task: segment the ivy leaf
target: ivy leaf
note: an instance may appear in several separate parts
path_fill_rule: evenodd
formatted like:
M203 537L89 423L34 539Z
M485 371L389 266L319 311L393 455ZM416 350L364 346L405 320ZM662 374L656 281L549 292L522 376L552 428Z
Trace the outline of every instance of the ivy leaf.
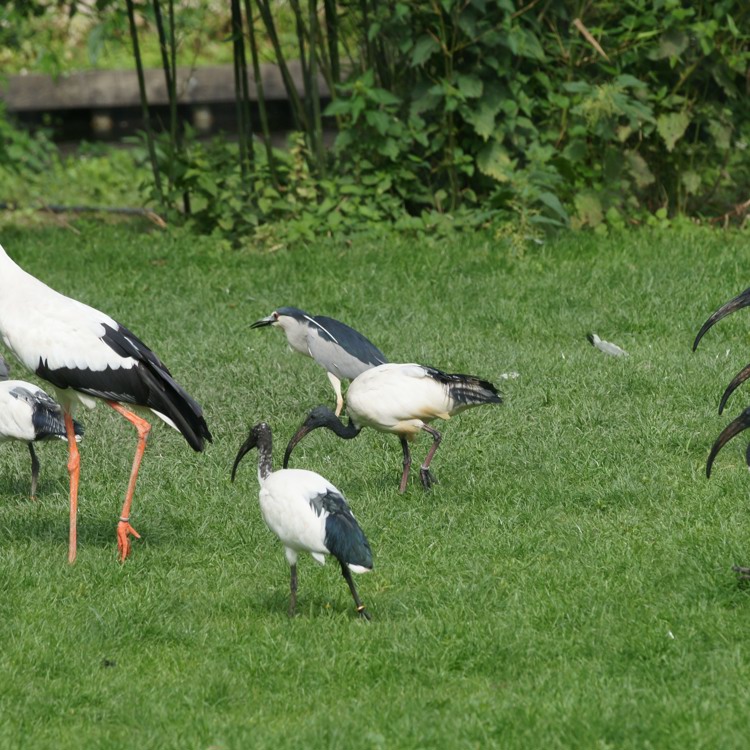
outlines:
M638 188L644 188L654 183L655 178L643 156L636 151L629 150L624 153L628 168Z
M538 195L538 199L555 213L566 224L569 222L569 217L567 212L556 195L547 191L543 191Z
M600 200L596 194L587 191L576 194L574 201L578 217L581 224L587 224L594 228L602 223L604 216Z
M461 94L465 98L480 98L483 92L483 83L479 76L460 74L456 76L456 85Z
M425 62L439 49L439 45L432 36L424 35L416 42L412 51L411 60L411 65L414 67L420 66Z
M681 179L687 193L690 194L697 194L701 184L701 179L700 175L693 171L686 171L681 175Z
M678 57L687 47L689 43L689 38L687 34L677 29L669 29L660 37L657 48L651 53L650 58L656 60L674 57Z
M731 146L731 138L732 130L731 126L724 124L717 120L713 119L709 121L708 128L709 132L713 138L717 148L721 150L728 150Z
M508 182L515 166L515 161L511 159L504 147L498 141L494 141L484 146L477 155L477 165L481 172L493 178L499 182Z
M690 122L690 117L687 112L683 111L660 115L657 119L656 123L658 132L665 142L667 151L672 152L676 143L684 134Z

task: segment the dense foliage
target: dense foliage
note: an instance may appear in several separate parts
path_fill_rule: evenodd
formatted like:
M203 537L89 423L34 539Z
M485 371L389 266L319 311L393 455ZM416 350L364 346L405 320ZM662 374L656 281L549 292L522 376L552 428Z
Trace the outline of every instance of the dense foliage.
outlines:
M750 8L740 0L695 3L687 0L572 1L516 3L511 0L311 0L304 8L299 1L231 0L225 26L239 72L255 66L259 56L285 65L291 55L303 61L304 97L288 86L296 124L301 134L284 153L255 143L250 132L266 131L261 100L261 122L251 122L246 80L237 72L239 147L222 140L207 145L172 126L168 135L147 137L155 177L150 197L174 218L181 216L201 230L237 237L279 220L294 237L352 229L383 221L421 230L484 223L515 216L533 233L546 225L600 228L682 213L705 218L745 217L750 179L747 145L750 141ZM197 3L151 0L151 4L131 5L137 20L130 28L142 41L160 37L166 74L185 53ZM98 0L100 18L125 17L122 6ZM339 132L332 149L323 149L323 126L335 122ZM319 95L318 80L325 80L334 97L326 108ZM52 0L15 2L16 11L50 4Z

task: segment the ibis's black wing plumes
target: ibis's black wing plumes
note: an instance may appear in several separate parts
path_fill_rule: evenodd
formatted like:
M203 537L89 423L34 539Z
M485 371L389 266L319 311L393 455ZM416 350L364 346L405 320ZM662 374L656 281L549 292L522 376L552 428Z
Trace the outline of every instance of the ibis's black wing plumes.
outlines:
M200 407L197 403L172 376L166 366L142 341L124 326L111 327L105 324L105 333L101 340L120 356L134 359L137 363L131 367L107 368L101 371L72 367L51 368L45 360L40 360L35 374L61 389L69 388L104 399L146 407L167 417L183 435L192 448L197 451L203 450L204 442L212 439Z
M693 346L693 351L695 351L703 335L718 321L735 311L750 305L750 287L714 312L704 323L695 339Z
M719 407L719 414L722 414L728 399L733 392L738 387L750 377L750 364L748 364L735 376L726 389L721 399Z
M66 439L66 430L63 413L61 406L44 391L28 387L18 386L9 392L13 397L26 402L32 409L32 423L35 436L34 440L43 440L54 437ZM85 428L77 421L73 420L74 432L77 438L82 438Z
M424 366L424 368L430 376L445 387L447 392L456 405L452 413L456 413L468 407L491 403L502 403L501 395L495 386L488 381L470 375L446 373L435 368Z
M712 447L707 461L706 472L708 478L711 474L712 465L721 448L734 437L739 434L750 426L750 407L748 407L722 431ZM746 460L750 459L750 450L746 454Z

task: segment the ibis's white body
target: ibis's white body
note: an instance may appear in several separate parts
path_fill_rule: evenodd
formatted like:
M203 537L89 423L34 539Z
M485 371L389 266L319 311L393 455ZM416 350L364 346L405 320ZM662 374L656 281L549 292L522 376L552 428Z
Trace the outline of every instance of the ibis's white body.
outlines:
M391 364L381 365L363 372L351 383L347 393L347 409L352 421L360 427L369 426L381 431L401 434L410 439L421 430L424 424L436 418L447 419L458 410L445 385L431 377L428 369L418 364Z
M42 389L28 382L17 380L0 381L0 442L15 440L30 442L36 440L39 436L34 426L34 400L41 404L54 407L54 403L50 396ZM64 439L65 431L60 407L58 405L60 424L60 438ZM29 394L29 398L17 396L19 390Z
M296 565L299 552L309 552L318 563L325 564L325 555L332 554L325 544L326 523L329 513L323 508L318 514L312 503L313 499L330 492L341 495L340 491L324 477L312 471L297 469L285 469L270 473L266 478L258 476L260 485L259 502L264 521L285 547L286 557L290 565ZM368 568L352 564L346 564L355 573L369 572Z

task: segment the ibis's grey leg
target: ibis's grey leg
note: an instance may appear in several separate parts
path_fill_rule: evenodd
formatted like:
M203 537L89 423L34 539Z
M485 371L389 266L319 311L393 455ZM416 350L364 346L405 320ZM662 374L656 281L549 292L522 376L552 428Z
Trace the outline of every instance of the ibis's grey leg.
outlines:
M429 470L430 463L441 441L442 437L438 431L426 424L421 427L433 436L433 442L420 469L420 475L424 489L427 490L437 481Z
M341 382L339 378L330 372L327 372L328 378L336 394L336 404L335 415L339 417L343 407L343 398L341 388Z
M294 617L296 609L297 581L297 567L295 563L290 566L291 571L290 586L290 598L289 611L288 613L289 617Z
M40 468L40 463L38 459L32 443L28 443L31 459L32 478L31 483L31 499L36 499L37 486Z
M411 455L407 440L403 435L400 439L403 452L403 472L399 488L399 492L403 494L405 492L411 465Z
M371 620L371 616L367 611L364 604L361 601L359 597L349 568L342 562L340 562L343 577L344 577L349 587L351 593L355 602L356 608L360 616L367 620Z
M738 574L741 580L750 580L750 568L746 567L738 566L733 566L732 570Z

